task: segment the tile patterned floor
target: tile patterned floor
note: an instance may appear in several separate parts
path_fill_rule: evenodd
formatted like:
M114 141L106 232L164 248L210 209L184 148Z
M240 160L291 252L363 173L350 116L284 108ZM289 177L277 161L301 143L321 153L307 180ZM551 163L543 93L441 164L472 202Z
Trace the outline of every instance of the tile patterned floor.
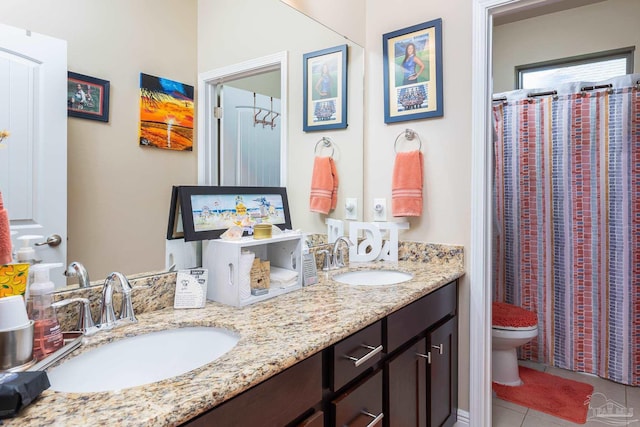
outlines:
M520 361L521 365L562 377L592 384L594 388L593 403L596 398L609 400L618 405L624 410L628 410L633 415L625 421L618 419L604 417L600 418L596 417L594 412L589 411L586 424L577 424L497 398L493 397L493 427L540 427L571 426L604 427L610 426L629 427L640 427L640 387L633 387L620 384L594 376L565 370L530 362Z

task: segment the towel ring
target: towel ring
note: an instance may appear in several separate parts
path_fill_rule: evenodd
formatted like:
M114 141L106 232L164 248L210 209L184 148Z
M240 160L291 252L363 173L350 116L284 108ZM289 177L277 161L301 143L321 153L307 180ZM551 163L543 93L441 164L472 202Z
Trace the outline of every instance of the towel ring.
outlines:
M394 152L397 153L397 143L400 137L403 136L406 140L411 141L416 137L417 137L419 142L419 146L418 150L421 150L422 144L422 142L420 137L416 132L411 129L406 129L406 130L398 135L394 143Z
M331 148L331 152L330 157L333 157L334 152L334 148L331 139L327 137L322 137L316 144L314 150L314 154L318 155L318 147L321 142L323 146L320 151L321 152L323 147L326 148Z

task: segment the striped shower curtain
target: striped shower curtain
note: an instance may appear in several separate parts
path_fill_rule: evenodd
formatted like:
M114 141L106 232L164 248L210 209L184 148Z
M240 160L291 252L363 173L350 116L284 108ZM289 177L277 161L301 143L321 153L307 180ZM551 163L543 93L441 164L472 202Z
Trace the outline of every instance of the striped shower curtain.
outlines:
M508 92L508 102L493 103L495 172L494 177L494 300L518 305L538 313L539 337L521 349L520 357L566 369L593 374L629 385L640 385L640 89L636 83L640 74L605 82L614 84L612 89L581 92L578 84L566 85L558 89L558 96L528 98L522 91Z

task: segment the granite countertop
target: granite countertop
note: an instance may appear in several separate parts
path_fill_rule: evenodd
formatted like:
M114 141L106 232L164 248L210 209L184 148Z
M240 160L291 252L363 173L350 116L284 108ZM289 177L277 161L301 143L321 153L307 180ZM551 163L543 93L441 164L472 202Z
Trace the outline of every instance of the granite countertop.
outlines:
M413 273L415 278L402 284L379 286L354 286L337 283L330 278L337 272L325 273L319 272L320 283L284 295L239 309L212 302L202 309L176 310L170 308L139 314L138 323L88 337L83 345L69 356L69 358L107 342L152 331L190 326L212 326L229 329L239 334L241 338L235 347L215 361L182 375L158 382L113 392L87 393L63 393L47 390L16 418L4 420L6 426L37 426L48 425L71 426L102 425L135 426L174 426L193 418L376 321L463 275L463 261L458 257L393 263L379 262L336 271L372 268L381 269L390 267Z

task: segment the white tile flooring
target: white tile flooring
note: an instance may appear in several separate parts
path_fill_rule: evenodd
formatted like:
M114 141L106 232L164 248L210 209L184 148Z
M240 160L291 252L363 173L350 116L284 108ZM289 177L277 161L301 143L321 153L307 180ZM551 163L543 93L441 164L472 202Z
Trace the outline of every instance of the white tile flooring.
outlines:
M520 361L522 365L565 378L585 382L594 385L594 397L605 398L634 414L627 418L627 423L611 417L596 418L594 411L589 411L586 424L577 424L497 398L493 396L493 427L538 427L571 426L604 427L613 425L623 427L640 427L640 387L633 387L620 384L594 376L565 370L530 362ZM603 396L596 394L601 392Z

